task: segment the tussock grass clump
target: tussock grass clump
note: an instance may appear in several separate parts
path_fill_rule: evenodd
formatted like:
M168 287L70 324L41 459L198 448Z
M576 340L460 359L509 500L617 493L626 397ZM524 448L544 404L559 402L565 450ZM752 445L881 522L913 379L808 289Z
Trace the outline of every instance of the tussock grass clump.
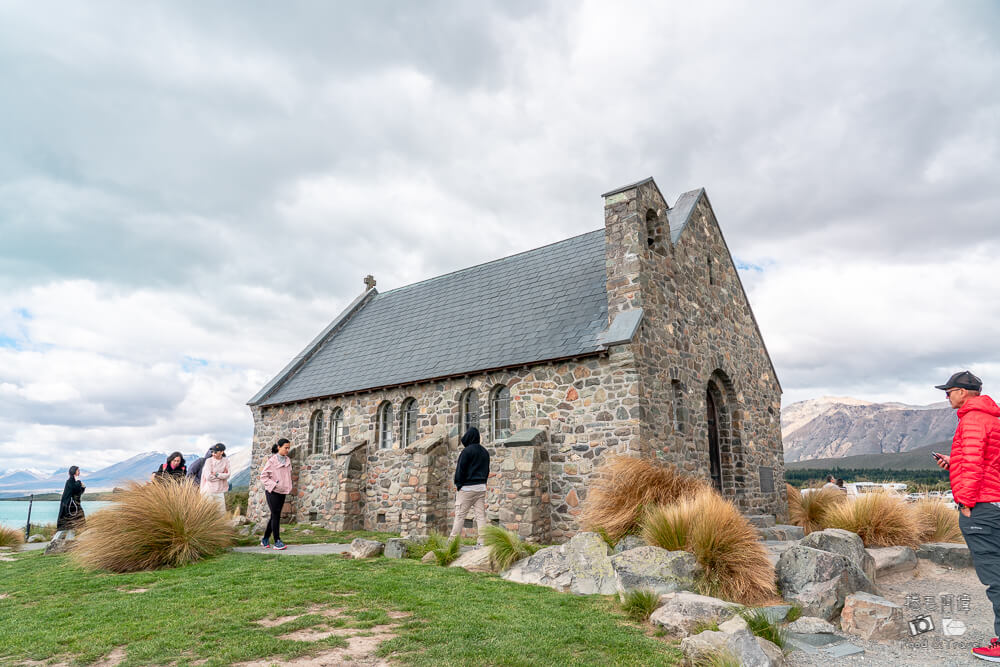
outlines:
M693 510L696 520L692 523L688 540L688 550L692 552L703 570L703 585L713 595L745 604L757 604L773 599L777 594L774 571L755 529L733 504L712 491L707 491L698 495L693 504Z
M669 504L677 500L693 498L701 491L709 488L703 480L680 473L674 466L649 460L624 456L612 457L603 467L589 489L581 517L581 524L590 530L604 529L612 542L616 542L623 536L636 528L646 507Z
M420 558L427 553L433 553L437 564L441 566L445 566L449 565L457 559L461 554L461 538L457 536L449 540L448 537L436 532L429 533L425 542L418 549L418 554L421 550Z
M696 667L740 667L740 662L732 653L726 650L721 650L712 653L703 658L696 663Z
M915 514L902 498L883 492L871 492L859 496L852 501L837 504L827 512L825 518L827 527L844 529L858 534L866 547L904 546L917 547L920 543L921 525Z
M621 606L626 615L631 619L638 622L646 622L652 614L657 608L659 604L659 596L656 592L649 590L641 589L627 592L625 595L625 599Z
M201 494L198 488L188 481L166 483L130 484L116 503L89 516L72 555L75 561L86 568L122 572L129 572L179 566L221 553L233 544L235 537L233 529L214 501Z
M910 507L920 527L920 534L919 539L921 543L934 542L943 542L964 543L964 538L959 527L958 518L958 512L951 508L942 500L931 498L922 498Z
M793 604L791 608L787 613L784 620L788 623L792 623L802 617L803 612L802 607L797 604Z
M17 551L24 542L23 532L15 528L0 526L0 547L9 547Z
M693 501L684 500L668 505L658 505L647 509L642 524L642 536L646 543L671 551L686 550L688 543L688 539L692 525L696 518Z
M491 525L486 527L483 539L484 545L490 548L490 557L492 561L501 571L509 569L516 562L533 554L541 548L540 546L523 542L518 535L501 527Z
M780 648L785 648L787 641L786 633L777 623L769 618L764 609L758 608L744 608L738 613L747 624L751 633L762 638L772 642Z
M803 528L805 534L830 527L827 523L827 516L833 508L845 503L848 499L842 491L835 489L820 489L804 494L790 485L786 484L786 491L791 522Z

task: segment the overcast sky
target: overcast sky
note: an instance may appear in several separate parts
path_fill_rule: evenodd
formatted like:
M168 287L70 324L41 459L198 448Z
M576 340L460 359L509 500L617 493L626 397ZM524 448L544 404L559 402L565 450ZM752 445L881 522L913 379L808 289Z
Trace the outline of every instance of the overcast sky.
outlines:
M98 467L148 449L198 451L217 441L244 448L253 434L247 400L363 289L362 276L373 273L382 291L602 227L601 192L652 175L671 203L686 190L705 186L737 263L789 402L831 394L923 404L942 399L931 387L966 366L985 378L988 391L1000 382L1000 5L994 2L552 2L28 3L0 3L0 468Z

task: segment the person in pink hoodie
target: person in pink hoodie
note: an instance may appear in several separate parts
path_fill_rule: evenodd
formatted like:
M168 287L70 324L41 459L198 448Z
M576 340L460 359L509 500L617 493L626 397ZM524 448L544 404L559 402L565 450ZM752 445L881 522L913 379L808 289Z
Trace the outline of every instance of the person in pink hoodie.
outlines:
M292 490L291 461L288 455L291 445L289 439L281 438L272 448L272 454L263 467L260 474L261 482L265 490L265 497L271 514L260 544L264 548L272 548L269 542L270 536L274 537L273 549L282 550L287 547L280 539L280 515L286 496Z
M213 498L219 506L220 511L225 512L225 492L228 491L230 472L229 462L225 455L225 444L218 443L212 447L211 456L203 463L199 485L202 494Z

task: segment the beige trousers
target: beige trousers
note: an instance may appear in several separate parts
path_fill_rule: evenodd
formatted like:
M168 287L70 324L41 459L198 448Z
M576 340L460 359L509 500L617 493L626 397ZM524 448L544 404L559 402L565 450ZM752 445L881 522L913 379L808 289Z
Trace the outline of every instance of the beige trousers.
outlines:
M454 537L460 535L470 508L474 510L476 525L478 533L478 543L482 544L483 536L486 525L485 501L486 491L471 491L459 490L456 495L456 508L454 524L449 537Z

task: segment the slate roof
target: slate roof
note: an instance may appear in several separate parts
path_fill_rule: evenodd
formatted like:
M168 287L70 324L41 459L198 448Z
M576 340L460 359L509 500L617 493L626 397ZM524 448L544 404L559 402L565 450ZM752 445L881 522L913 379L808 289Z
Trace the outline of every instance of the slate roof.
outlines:
M603 229L380 294L373 290L370 300L359 299L329 327L249 402L253 405L270 405L542 361L595 353L603 349L598 339L607 326L607 308L605 258L605 233Z

